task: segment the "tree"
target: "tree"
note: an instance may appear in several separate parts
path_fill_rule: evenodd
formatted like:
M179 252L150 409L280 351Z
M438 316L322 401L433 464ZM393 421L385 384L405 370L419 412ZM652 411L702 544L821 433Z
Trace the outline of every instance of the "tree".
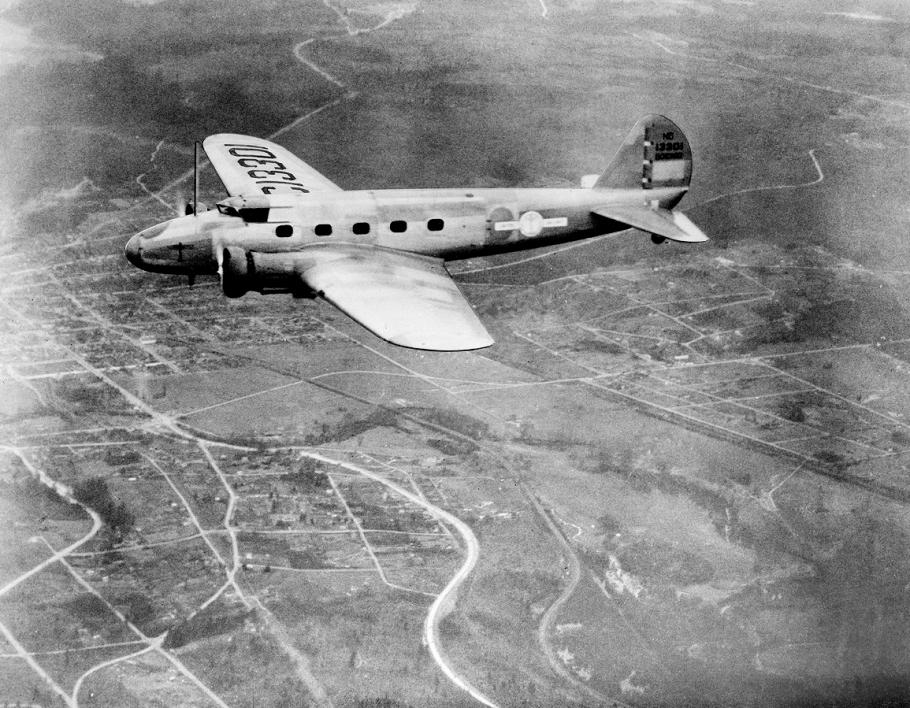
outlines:
M73 492L75 500L96 511L111 531L121 535L129 530L133 525L135 520L133 515L123 503L118 503L113 500L105 480L100 477L93 477L81 481L74 486Z

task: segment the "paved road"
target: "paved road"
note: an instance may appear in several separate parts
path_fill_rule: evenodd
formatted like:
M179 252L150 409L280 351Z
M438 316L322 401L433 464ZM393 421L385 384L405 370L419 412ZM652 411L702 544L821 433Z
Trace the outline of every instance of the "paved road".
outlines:
M350 463L329 458L317 453L303 452L306 456L327 464L336 465L362 475L382 484L395 493L429 512L434 518L455 528L464 542L466 554L463 564L431 605L424 623L424 641L433 659L447 678L481 704L495 708L496 704L475 687L451 665L442 648L439 637L439 623L454 608L459 588L470 575L479 559L479 544L471 528L464 522L452 514L432 504L411 491L366 468Z

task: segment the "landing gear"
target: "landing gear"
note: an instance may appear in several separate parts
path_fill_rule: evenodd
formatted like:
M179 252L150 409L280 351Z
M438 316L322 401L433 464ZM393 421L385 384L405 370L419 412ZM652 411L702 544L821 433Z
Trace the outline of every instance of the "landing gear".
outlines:
M651 233L650 237L652 242L656 245L663 244L667 240L666 237Z

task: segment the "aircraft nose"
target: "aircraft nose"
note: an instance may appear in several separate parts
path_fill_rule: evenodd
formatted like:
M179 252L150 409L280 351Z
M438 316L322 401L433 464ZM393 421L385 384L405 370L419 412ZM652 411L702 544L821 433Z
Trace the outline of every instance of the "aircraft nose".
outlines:
M142 249L141 244L141 234L137 234L130 238L125 247L125 253L126 257L131 264L139 268L142 268L142 257L141 253Z
M131 264L138 268L148 270L148 265L142 254L143 250L143 244L147 241L164 232L168 225L167 221L144 230L130 238L125 246L125 255Z

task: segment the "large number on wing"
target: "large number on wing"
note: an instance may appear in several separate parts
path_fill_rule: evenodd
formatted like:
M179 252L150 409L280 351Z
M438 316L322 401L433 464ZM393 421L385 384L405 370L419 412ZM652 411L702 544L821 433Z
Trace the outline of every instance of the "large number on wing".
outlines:
M203 147L216 172L230 195L252 196L258 194L274 194L289 193L297 195L330 191L342 191L338 186L281 146L267 140L236 134L219 134L208 137L203 143Z

